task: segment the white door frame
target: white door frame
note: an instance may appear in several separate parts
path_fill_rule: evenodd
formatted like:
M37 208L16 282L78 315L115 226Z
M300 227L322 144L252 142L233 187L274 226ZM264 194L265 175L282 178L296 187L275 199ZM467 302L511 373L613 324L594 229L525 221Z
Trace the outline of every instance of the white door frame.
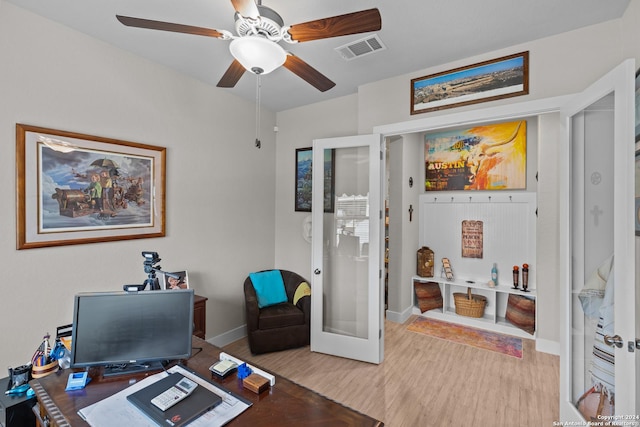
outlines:
M565 95L556 97L511 104L463 112L458 112L447 115L428 117L421 119L374 127L373 131L382 135L383 140L408 134L428 132L455 127L471 126L480 123L514 120L551 113L557 113L574 95ZM399 311L395 313L388 313L387 318L403 322L410 317L413 308L411 298L409 298L405 306L399 307ZM559 344L555 341L536 338L536 350L559 355ZM409 296L413 291L412 284L408 281L399 285L410 287ZM397 284L389 283L389 294L394 293L394 288ZM395 262L394 254L390 253L390 263Z
M373 127L373 132L381 134L383 139L410 133L427 132L457 126L464 126L489 121L498 121L558 112L575 98L575 93L556 97L511 104L500 106L420 119ZM567 241L562 241L560 250L563 257L560 264L566 268L569 264L568 252L568 235L567 224L561 224L561 238ZM562 199L560 218L568 218L568 208L562 204L568 203L568 193L564 192ZM560 161L560 167L564 166L568 169L569 153L561 150ZM558 283L567 283L567 272L560 271L558 278ZM630 97L635 92L632 86L628 91ZM540 349L540 340L536 340L536 349ZM635 396L635 391L627 396ZM634 160L632 155L629 161ZM632 277L634 284L636 278ZM635 265L635 260L630 266ZM637 410L629 413L637 413ZM631 241L635 243L632 236ZM635 246L631 250L635 250Z

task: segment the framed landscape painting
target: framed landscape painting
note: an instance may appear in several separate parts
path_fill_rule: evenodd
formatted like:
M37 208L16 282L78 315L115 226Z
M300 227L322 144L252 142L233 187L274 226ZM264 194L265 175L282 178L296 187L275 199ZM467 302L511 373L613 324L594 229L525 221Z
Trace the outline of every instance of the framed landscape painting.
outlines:
M17 124L16 130L17 200L17 248L22 249L165 236L165 148L71 132Z
M411 80L411 115L416 114L516 96L529 94L528 63L529 51L512 55L414 79Z
M295 178L295 211L307 212L311 212L312 202L312 147L296 149ZM325 150L324 169L325 188L324 201L324 212L333 212L335 203L334 199L335 191L335 179L334 174L335 150Z

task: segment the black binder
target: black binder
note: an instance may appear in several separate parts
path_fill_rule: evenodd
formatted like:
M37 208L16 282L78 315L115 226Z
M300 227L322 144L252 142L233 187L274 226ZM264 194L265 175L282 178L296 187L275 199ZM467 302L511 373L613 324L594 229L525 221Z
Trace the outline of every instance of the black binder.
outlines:
M160 426L169 426L178 427L183 426L209 411L222 402L221 397L201 385L199 385L188 397L163 412L150 402L152 399L176 384L183 378L183 374L173 373L166 377L128 396L127 399Z

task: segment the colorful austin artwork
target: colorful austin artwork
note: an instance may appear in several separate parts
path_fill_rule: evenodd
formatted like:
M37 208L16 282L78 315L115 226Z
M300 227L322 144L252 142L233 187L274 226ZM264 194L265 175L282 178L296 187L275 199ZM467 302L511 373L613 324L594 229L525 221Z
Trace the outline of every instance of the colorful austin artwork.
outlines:
M425 191L483 190L526 189L526 121L519 121L478 126L466 129L425 134L425 164L426 172Z

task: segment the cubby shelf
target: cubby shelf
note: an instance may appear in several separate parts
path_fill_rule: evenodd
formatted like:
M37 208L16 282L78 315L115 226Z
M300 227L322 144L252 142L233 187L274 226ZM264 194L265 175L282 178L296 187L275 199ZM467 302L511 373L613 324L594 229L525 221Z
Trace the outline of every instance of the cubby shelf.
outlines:
M414 292L412 292L413 298L413 312L423 316L507 334L530 339L535 339L535 335L530 334L513 325L504 318L509 294L520 295L535 299L536 295L535 289L525 292L520 289L515 289L510 286L501 285L493 288L482 282L459 279L449 280L445 278L412 276L412 289L414 282L434 282L439 284L443 299L443 309L434 309L421 313ZM472 318L456 314L453 292L467 293L467 288L472 288L472 293L485 296L487 300L484 316L480 318Z

